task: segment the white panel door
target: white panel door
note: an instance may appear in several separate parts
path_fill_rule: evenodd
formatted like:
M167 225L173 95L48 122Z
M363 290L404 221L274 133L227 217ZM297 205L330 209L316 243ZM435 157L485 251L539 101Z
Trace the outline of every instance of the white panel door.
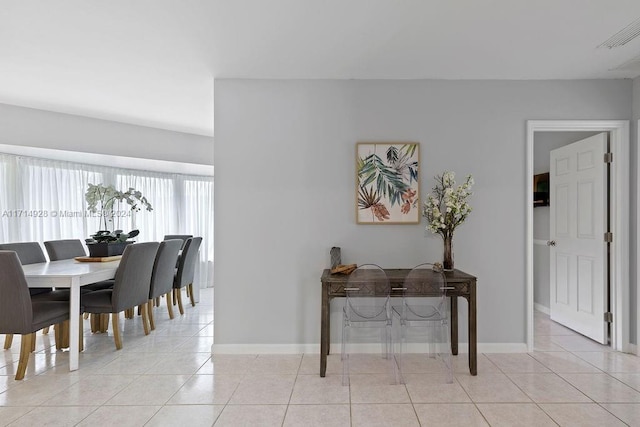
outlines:
M604 235L607 230L606 175L606 165L603 160L607 147L607 133L602 133L551 151L550 176L550 253L551 319L564 325L603 344L607 344L607 326L604 320L604 314L607 310L607 245L604 240Z

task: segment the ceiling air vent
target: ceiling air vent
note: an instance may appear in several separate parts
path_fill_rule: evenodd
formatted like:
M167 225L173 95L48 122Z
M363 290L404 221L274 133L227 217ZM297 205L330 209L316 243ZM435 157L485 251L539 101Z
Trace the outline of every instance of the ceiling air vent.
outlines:
M598 46L599 47L605 47L610 49L623 46L632 40L640 35L640 19L638 19L626 27Z

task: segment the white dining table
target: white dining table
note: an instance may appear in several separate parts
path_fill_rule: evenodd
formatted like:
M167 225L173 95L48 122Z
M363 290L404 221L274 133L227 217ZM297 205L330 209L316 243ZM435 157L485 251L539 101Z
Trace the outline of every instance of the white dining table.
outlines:
M70 288L70 337L78 337L80 320L80 287L97 282L114 278L120 260L105 262L79 262L73 259L48 262L24 265L23 270L29 287L45 287ZM69 367L71 371L77 370L79 363L79 339L69 339Z

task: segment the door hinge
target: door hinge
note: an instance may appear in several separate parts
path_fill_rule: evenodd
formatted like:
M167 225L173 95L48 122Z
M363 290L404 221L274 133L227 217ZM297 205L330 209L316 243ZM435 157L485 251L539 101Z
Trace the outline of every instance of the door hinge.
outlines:
M604 163L612 163L613 161L613 153L609 152L608 153L604 153Z
M605 312L604 315L604 321L608 323L612 323L613 321L613 316L611 312Z
M613 233L611 232L605 232L604 235L604 241L607 243L612 243L613 241Z

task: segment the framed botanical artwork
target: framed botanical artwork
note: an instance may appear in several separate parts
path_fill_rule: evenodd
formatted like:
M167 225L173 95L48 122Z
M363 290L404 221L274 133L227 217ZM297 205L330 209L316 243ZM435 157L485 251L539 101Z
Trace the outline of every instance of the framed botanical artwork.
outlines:
M361 142L356 144L356 219L358 224L417 224L420 220L419 187L419 144L414 142L382 143L371 143Z

